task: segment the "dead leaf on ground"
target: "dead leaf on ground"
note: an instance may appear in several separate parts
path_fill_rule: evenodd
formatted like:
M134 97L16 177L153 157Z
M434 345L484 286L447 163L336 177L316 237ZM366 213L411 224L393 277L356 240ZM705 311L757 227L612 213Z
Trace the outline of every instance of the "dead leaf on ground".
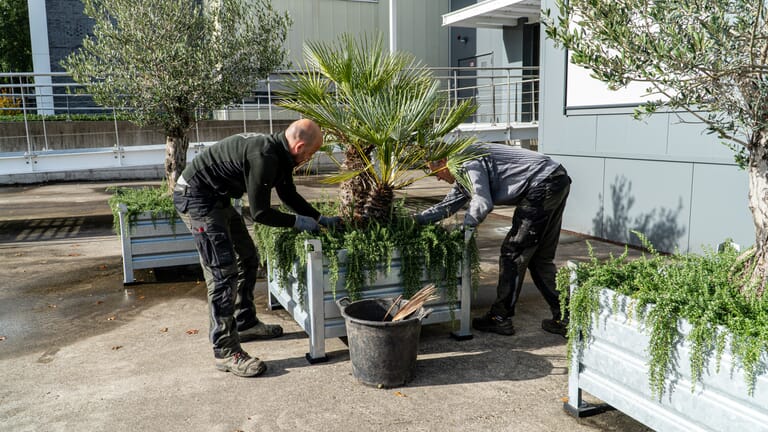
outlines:
M145 297L146 296L142 295L138 297L139 300L143 300Z
M101 270L106 270L107 268L107 266L105 265L100 265L99 268Z
M48 304L48 308L57 308L57 305L55 304Z
M199 333L199 330L197 329L189 329L185 332L190 335L194 335Z
M565 396L567 397L562 397L561 400L563 403L568 403L569 399L569 397Z
M6 336L0 336L0 341L4 341L8 338Z
M116 320L116 316L111 316L107 318L108 321L112 321Z
M393 395L400 397L404 397L404 398L408 396L399 391L397 391L393 393L395 394Z
M122 346L117 345L119 346L114 346L110 349L114 350L118 350L124 347Z
M20 252L18 253L16 253L13 255L17 257L24 256L24 254Z
M100 300L95 302L97 303L95 304L99 305L104 303L103 301Z
M68 256L73 257L78 257L83 255L80 253L69 253Z
M161 327L160 332L163 333L168 332L168 328L166 327L162 328Z

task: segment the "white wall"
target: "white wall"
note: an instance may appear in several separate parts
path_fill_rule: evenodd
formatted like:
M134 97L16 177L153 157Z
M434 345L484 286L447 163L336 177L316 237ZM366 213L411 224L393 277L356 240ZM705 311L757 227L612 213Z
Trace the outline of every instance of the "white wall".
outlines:
M302 50L305 40L333 42L343 32L360 35L367 34L373 36L380 34L388 47L389 23L389 0L367 2L344 0L273 0L274 9L288 12L294 22L288 37L289 58L295 66L303 64ZM441 26L442 14L449 12L449 0L397 0L397 49L410 52L430 66L449 66L449 30Z
M659 113L643 121L632 120L630 108L600 108L580 109L566 108L567 85L581 85L578 81L566 83L566 54L551 43L542 30L542 83L540 105L539 150L564 163L573 179L572 191L564 217L564 229L622 242L637 244L637 239L628 232L634 229L644 231L658 248L667 251L700 252L704 246L714 247L728 237L745 247L754 243L754 229L748 205L747 174L735 165L731 151L711 135L705 134L703 125L685 123L675 113ZM627 93L617 94L614 100L608 92L596 92L591 100L588 93L581 91L575 104L572 91L571 101L567 105L601 106L627 103ZM556 11L553 0L543 0L541 8Z

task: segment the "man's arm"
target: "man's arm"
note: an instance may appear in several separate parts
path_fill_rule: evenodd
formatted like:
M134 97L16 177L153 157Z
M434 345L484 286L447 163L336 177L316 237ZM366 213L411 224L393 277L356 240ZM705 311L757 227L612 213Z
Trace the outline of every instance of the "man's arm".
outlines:
M436 222L452 215L462 208L469 200L469 196L464 192L462 187L457 182L453 188L443 199L440 203L434 205L415 216L416 221L420 224L426 224Z
M276 186L276 191L281 201L298 214L310 217L315 220L319 220L320 213L298 193L290 175L286 180Z
M302 198L296 192L292 182L293 191L311 211L301 207L298 208L283 199L279 185L275 186L278 176L277 170L280 164L275 159L265 161L259 161L252 165L248 180L247 190L251 214L255 222L273 227L293 227L296 223L296 216L273 209L271 205L271 191L274 186L284 202L296 212L311 217L316 220L319 216L318 212Z
M487 169L481 157L481 159L471 161L465 164L466 171L473 187L472 196L464 220L464 225L474 227L481 223L493 209L494 205L490 185L489 174Z

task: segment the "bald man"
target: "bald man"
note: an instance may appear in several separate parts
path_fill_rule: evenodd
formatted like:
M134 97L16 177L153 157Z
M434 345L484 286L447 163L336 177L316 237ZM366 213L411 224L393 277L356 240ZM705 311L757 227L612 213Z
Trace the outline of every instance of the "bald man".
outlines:
M206 281L210 323L209 328L217 369L245 377L258 376L266 370L265 363L245 352L240 342L278 337L283 333L281 326L265 324L258 320L253 302L258 262L258 254L242 217L231 205L231 199L240 198L247 192L252 217L254 222L277 227L291 227L303 231L318 230L319 224L329 226L338 222L338 218L324 217L296 191L292 175L294 168L309 160L322 144L322 134L318 125L306 118L293 123L282 133L272 135L256 134L240 134L226 138L207 148L184 169L174 190L174 204L181 218L193 234ZM297 214L284 213L271 208L271 191L273 187L283 202Z

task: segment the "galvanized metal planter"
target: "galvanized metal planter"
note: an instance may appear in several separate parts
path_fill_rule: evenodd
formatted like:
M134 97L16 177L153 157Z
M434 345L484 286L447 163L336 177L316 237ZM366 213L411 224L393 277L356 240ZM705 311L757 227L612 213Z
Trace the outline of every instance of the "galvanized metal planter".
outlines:
M585 404L582 399L582 389L657 431L768 431L768 376L765 372L758 377L753 395L749 395L743 371L734 361L727 349L723 354L718 372L713 360L705 368L701 382L696 383L695 390L691 392L690 347L687 343L677 347L673 371L667 378L665 392L660 399L651 395L648 376L649 357L646 353L650 338L642 322L638 322L637 314L633 312L631 299L605 288L600 295L600 315L593 323L590 339L583 350L573 352L569 378L569 397L564 409L576 416L583 416L602 411L601 407ZM687 334L692 326L682 319L677 328L683 334ZM617 310L613 310L613 305L618 305Z
M170 218L164 217L153 219L149 212L145 212L139 215L135 221L129 221L125 204L119 204L120 235L122 246L124 284L135 282L134 271L140 269L187 265L199 263L199 257L192 235L179 217L175 217L172 224Z
M300 293L297 275L302 274L295 264L292 274L291 283L287 286L280 286L271 265L268 261L268 289L270 296L270 307L282 306L295 320L309 336L309 352L305 355L310 364L327 360L325 352L325 339L346 336L345 322L335 302L339 298L347 296L347 292L343 289L345 280L342 268L336 287L335 296L329 280L328 260L324 258L320 240L310 240L305 243L307 251L306 279L304 296ZM456 279L458 303L449 301L444 290L439 290L440 298L427 304L433 311L422 324L440 323L454 321L459 329L451 334L458 339L468 339L472 337L470 328L471 279L468 252L465 250L460 272ZM399 255L395 251L393 255L389 274L380 273L374 284L363 287L361 294L362 299L375 298L395 297L404 291L399 273L401 263ZM468 242L472 233L468 231L465 235ZM342 263L344 251L341 251Z

